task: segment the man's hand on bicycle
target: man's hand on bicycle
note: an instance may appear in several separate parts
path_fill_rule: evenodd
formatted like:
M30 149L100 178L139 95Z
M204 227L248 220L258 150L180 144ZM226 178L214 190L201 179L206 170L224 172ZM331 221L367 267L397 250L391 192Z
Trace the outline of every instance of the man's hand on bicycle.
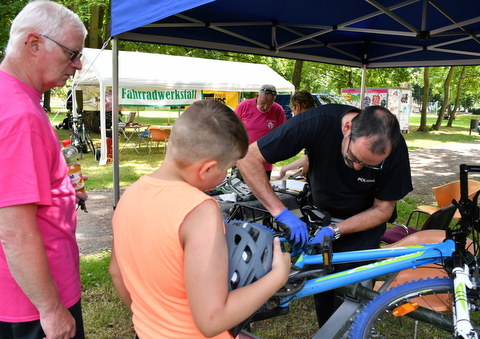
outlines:
M334 232L330 227L326 226L321 228L321 230L317 232L313 238L307 243L307 246L312 247L316 245L321 245L325 236L330 237L332 240L334 237Z
M308 239L308 228L305 222L304 222L297 217L286 208L282 212L275 217L275 220L282 229L287 233L286 236L289 241L292 245L295 250L302 248L306 243Z

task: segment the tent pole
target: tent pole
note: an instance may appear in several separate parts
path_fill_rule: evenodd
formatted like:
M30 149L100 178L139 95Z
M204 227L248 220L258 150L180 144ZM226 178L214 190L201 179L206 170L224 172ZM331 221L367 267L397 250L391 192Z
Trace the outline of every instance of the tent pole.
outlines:
M113 205L113 209L115 209L117 205L118 201L120 197L120 189L119 185L120 181L119 174L119 155L118 110L118 98L119 84L118 51L118 37L114 36L112 42L112 63L113 67L112 74L113 75L112 82L112 146L113 168L113 178L114 196Z
M100 129L101 137L101 155L99 163L101 165L106 165L108 159L107 155L106 136L106 128L101 127ZM106 124L105 105L100 105L100 126L107 126ZM105 101L105 86L104 81L101 80L99 83L100 93L100 103L106 102Z
M365 88L366 80L366 64L363 64L362 67L362 75L361 84L360 103L360 108L363 109L364 107L364 102L366 91L366 86Z

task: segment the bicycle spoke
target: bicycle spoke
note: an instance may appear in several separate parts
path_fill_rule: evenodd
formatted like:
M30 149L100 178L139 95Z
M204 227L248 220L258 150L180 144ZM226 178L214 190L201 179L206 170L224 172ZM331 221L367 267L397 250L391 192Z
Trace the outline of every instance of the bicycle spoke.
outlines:
M366 306L359 314L355 320L350 333L350 338L452 338L454 333L452 308L453 292L453 284L451 279L442 279L436 278L406 283L382 294ZM394 316L394 310L404 305L410 305L415 302L420 305L418 309L403 316ZM469 295L469 299L477 299L477 295ZM478 321L472 320L473 325L478 325Z

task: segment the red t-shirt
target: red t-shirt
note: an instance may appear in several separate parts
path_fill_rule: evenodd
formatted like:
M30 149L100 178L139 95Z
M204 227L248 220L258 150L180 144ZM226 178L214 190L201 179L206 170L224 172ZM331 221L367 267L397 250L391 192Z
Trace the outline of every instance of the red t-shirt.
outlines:
M256 141L286 121L286 116L282 106L274 102L272 106L268 112L264 113L258 110L255 97L254 99L248 99L240 102L235 111L246 127L249 137L249 142L252 143ZM271 164L265 164L265 168L267 171L271 171L273 167Z

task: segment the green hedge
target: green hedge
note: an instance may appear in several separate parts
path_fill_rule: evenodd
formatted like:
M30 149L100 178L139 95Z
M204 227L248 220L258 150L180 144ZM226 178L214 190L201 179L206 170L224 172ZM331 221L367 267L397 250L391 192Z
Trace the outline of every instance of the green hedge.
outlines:
M475 114L480 115L480 108L472 108L471 112L473 113L471 114Z

